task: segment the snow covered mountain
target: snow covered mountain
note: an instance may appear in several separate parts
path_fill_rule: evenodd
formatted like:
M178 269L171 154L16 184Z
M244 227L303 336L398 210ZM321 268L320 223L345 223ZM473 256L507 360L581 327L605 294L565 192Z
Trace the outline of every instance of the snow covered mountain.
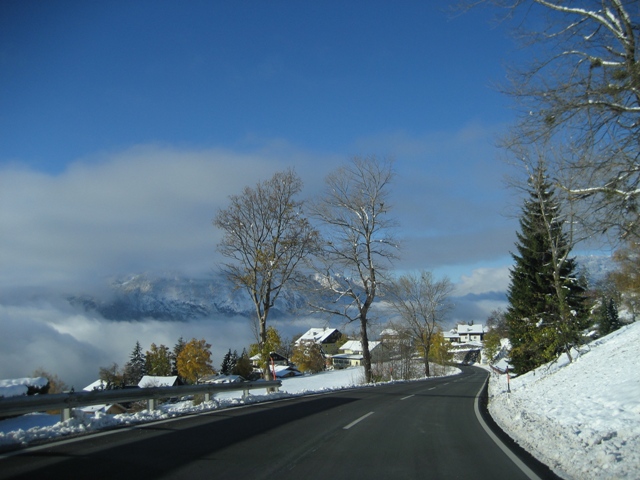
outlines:
M75 295L66 297L70 304L88 311L97 312L106 319L120 321L151 319L170 321L186 321L200 318L220 316L248 316L254 314L254 307L245 290L235 288L223 276L204 278L188 278L183 276L138 274L114 280L109 284L109 293L101 297L96 295ZM297 292L283 291L271 315L280 316L292 313L305 305L304 297Z

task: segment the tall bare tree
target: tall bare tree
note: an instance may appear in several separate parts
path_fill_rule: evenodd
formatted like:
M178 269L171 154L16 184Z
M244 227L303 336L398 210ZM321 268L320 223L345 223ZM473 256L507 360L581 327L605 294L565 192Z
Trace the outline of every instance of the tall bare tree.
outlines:
M366 382L370 383L372 379L371 358L369 349L368 330L372 305L379 292L379 285L396 256L398 245L391 235L397 222L390 215L389 188L394 174L392 161L369 157L356 157L326 177L324 194L312 207L312 216L320 222L320 230L324 235L317 265L323 291L334 297L334 302L329 306L319 303L314 306L319 310L343 317L349 322L359 322Z
M267 321L270 311L286 284L293 287L303 276L299 268L301 261L309 255L317 241L317 233L303 214L303 202L295 199L302 189L302 181L292 169L277 173L269 180L257 184L254 188L246 187L241 195L230 195L230 205L225 209L219 210L213 224L225 233L217 248L228 261L222 265L230 281L248 293L255 307L254 331L266 366L268 353L264 351L267 340ZM272 378L269 369L265 368L266 379Z
M447 277L440 280L435 280L431 272L422 270L419 274L411 274L403 275L389 284L389 291L386 300L400 316L402 328L411 338L418 349L422 352L424 360L424 376L430 376L429 357L435 334L441 329L441 325L447 313L453 306L450 300L450 296L453 290L453 285Z
M511 75L512 83L505 91L519 101L521 116L508 142L546 142L565 149L557 165L548 165L554 171L552 175L566 191L583 202L589 211L580 217L594 233L611 232L618 238L640 236L640 210L638 204L640 193L640 65L639 61L640 23L640 9L637 0L489 0L482 2L504 7L508 13L517 18L518 34L530 52L530 62L513 68ZM564 183L571 178L571 184Z

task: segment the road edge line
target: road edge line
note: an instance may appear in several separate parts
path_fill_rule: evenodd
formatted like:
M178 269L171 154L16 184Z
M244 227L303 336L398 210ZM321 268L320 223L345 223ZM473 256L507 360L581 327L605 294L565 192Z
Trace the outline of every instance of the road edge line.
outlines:
M489 379L489 377L487 377L475 397L474 406L474 411L477 418L482 427L489 436L494 442L509 458L530 480L543 480L539 476L512 452L495 434L486 423L482 417L479 408L479 398Z

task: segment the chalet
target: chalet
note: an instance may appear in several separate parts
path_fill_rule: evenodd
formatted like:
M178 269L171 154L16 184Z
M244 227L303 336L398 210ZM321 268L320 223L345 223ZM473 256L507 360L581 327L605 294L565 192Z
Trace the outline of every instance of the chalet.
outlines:
M341 334L337 329L331 328L311 328L304 334L296 340L295 344L298 345L304 342L312 342L318 344L323 344L334 343L340 338Z
M279 365L274 367L275 375L277 379L288 378L303 375L295 366L289 365Z
M363 355L363 349L361 341L351 340L342 345L339 349L340 353L332 357L334 368L344 368L362 365ZM374 351L380 344L380 341L371 341L369 344L369 350L372 355Z
M336 343L342 335L340 331L334 328L312 328L295 341L295 346L298 346L304 343L312 343L320 345L324 354L330 354L337 353L338 349Z
M457 325L456 328L444 333L444 339L451 343L459 343L482 342L484 337L485 330L483 325L478 324L470 325L462 324L464 325Z
M288 365L288 358L276 352L270 352L270 365L281 365L285 366ZM262 356L259 354L257 354L249 358L251 362L254 368L261 368Z

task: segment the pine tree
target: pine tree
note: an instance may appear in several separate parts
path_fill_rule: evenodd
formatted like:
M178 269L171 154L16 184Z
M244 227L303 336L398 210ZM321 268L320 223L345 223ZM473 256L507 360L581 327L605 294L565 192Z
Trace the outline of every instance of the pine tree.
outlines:
M124 379L126 385L137 385L146 373L146 367L145 356L139 341L137 341L129 360L125 365L124 370Z
M225 355L222 362L220 372L223 375L230 375L232 370L231 361L232 354L230 348L227 353Z
M608 301L603 297L600 309L601 311L598 332L603 336L619 329L621 325L618 314L618 309L614 299L610 298Z
M185 347L186 343L182 337L180 337L177 342L173 349L172 356L172 375L179 375L177 363L177 359L180 354Z
M577 280L575 259L568 257L571 247L564 232L559 202L546 176L544 165L540 165L530 177L528 185L529 197L525 200L520 221L520 232L517 232L516 254L512 254L515 264L511 271L511 281L508 291L508 306L506 317L511 347L511 363L517 373L524 373L554 359L563 351L568 352L570 347L579 341L579 334L585 319L584 295L585 287Z

